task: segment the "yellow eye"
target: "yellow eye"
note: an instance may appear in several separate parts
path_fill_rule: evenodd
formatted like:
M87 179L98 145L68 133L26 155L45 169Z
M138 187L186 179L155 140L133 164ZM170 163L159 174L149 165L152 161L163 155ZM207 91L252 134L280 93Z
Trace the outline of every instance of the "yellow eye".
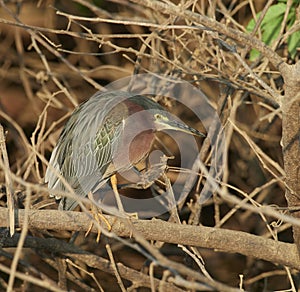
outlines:
M154 116L156 120L160 120L167 121L169 120L168 117L164 116L160 114L155 114Z

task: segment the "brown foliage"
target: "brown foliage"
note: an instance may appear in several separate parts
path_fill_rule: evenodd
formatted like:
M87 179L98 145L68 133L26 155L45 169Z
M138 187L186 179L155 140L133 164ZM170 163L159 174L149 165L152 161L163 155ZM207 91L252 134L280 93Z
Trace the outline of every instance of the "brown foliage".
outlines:
M300 246L299 197L299 151L299 90L300 62L289 60L284 40L287 32L282 31L273 47L267 47L261 42L259 28L256 36L245 33L245 27L255 11L262 9L260 1L245 1L240 6L234 1L182 1L177 5L167 1L145 0L115 1L99 1L98 6L84 0L64 1L0 1L0 118L6 135L1 137L0 181L3 185L0 196L0 239L1 271L0 290L17 291L66 291L105 291L130 290L191 291L212 289L222 291L291 289L295 291L298 284L292 277L299 268L298 250ZM172 76L186 80L204 91L220 117L225 132L228 158L220 185L213 197L202 205L197 203L205 174L201 172L197 183L186 200L177 210L161 216L160 220L125 220L111 216L106 216L113 230L109 233L104 225L95 222L91 233L85 237L90 217L84 212L58 212L56 203L50 198L43 179L49 158L64 123L76 106L109 83L127 76L148 72ZM186 109L160 97L161 102L190 125L200 128L200 123ZM201 152L202 160L209 165L210 149L205 140ZM248 57L251 48L255 48L263 54L257 62L251 62ZM99 229L103 230L100 243L96 243L94 234ZM14 225L13 217L16 221L15 233L11 238L6 230L9 226L12 234ZM172 141L162 137L166 146L172 150ZM171 181L176 172L169 175Z

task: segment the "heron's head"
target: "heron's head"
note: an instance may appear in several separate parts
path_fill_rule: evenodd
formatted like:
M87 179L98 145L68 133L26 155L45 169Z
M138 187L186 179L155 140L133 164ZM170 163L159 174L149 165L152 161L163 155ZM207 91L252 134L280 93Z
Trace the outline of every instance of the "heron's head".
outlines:
M153 112L154 124L157 131L168 130L173 130L187 133L193 135L203 137L205 137L205 135L199 131L185 124L177 119L172 115L165 111L155 111Z

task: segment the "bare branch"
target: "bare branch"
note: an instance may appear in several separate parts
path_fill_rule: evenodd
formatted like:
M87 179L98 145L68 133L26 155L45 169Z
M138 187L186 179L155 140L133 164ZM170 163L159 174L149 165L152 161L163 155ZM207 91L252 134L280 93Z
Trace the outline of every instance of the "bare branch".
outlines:
M132 219L130 226L127 221L110 216L105 216L112 227L111 233L121 237L129 237L136 232L143 236L146 240L155 240L169 243L216 249L229 252L237 252L246 256L255 257L298 269L300 268L297 256L296 246L288 243L284 243L237 231L199 226L181 225L169 223L164 221L155 219L149 221ZM28 212L29 228L44 230L88 231L90 224L90 217L83 213L79 212L66 212L51 210L43 210L37 211L32 210ZM0 226L5 228L6 209L0 208ZM18 226L22 227L25 215L24 210L18 210ZM97 233L98 229L94 226L91 231ZM288 255L285 250L289 250Z

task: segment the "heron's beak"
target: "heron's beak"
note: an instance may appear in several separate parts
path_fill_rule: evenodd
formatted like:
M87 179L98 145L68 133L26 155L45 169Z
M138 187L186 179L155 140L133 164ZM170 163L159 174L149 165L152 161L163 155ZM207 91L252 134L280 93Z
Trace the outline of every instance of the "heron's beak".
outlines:
M180 131L189 134L202 137L206 137L206 135L195 129L185 124L175 120L164 119L160 119L155 121L155 124L157 131L166 130L171 130Z

